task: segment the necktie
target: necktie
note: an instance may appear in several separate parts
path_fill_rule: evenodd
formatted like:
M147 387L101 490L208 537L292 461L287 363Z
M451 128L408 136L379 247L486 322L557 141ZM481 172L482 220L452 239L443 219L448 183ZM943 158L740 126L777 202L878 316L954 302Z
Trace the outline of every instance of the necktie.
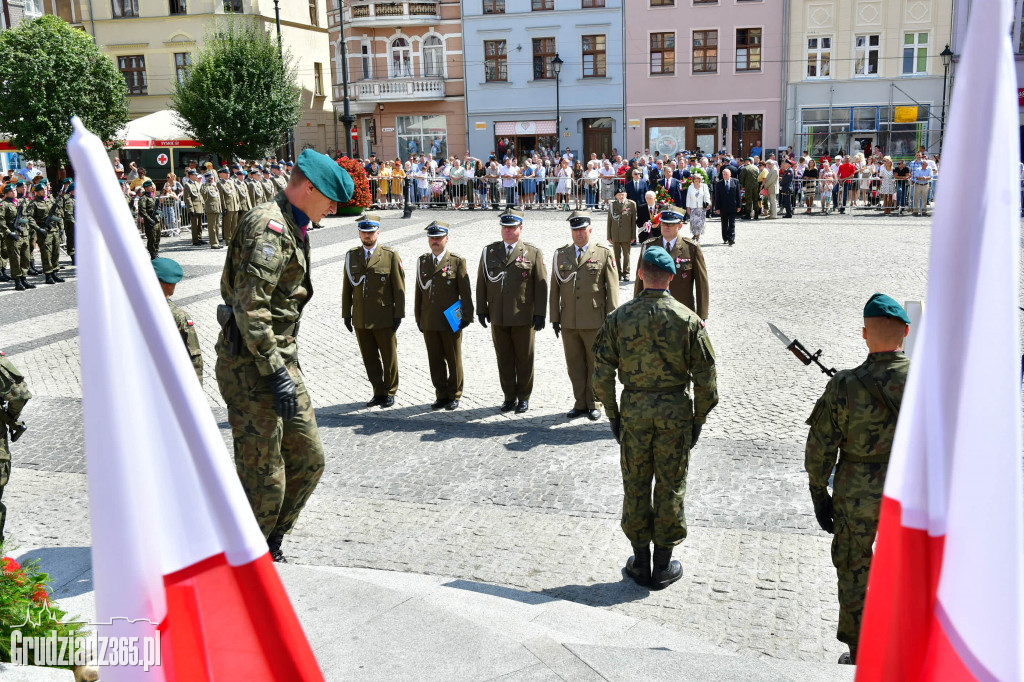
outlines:
M372 251L368 250L365 250L365 258L367 262L369 261L372 255Z
M506 245L506 255L508 258L511 254L512 250L513 247L510 245Z
M578 247L576 249L576 260L577 264L579 264L581 260L583 252L582 248Z
M433 260L434 260L434 264L435 268L439 265L439 257L435 256Z

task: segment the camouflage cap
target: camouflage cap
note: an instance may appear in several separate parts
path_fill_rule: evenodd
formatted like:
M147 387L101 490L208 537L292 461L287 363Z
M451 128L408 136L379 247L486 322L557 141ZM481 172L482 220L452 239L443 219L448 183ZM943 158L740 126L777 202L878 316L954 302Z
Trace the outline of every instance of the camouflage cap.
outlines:
M168 258L159 257L151 260L151 263L159 281L171 284L177 284L183 277L183 270L180 264L173 260Z
M351 199L354 191L354 182L347 172L340 166L326 155L307 148L299 155L297 163L299 171L306 177L319 192L332 201L340 203L347 202Z
M644 251L643 260L653 264L660 269L671 274L676 274L676 270L675 265L671 257L663 247L659 246L651 246Z
M903 307L895 300L889 296L881 293L875 293L868 301L864 307L863 318L882 317L888 317L900 320L906 324L911 324L911 320Z

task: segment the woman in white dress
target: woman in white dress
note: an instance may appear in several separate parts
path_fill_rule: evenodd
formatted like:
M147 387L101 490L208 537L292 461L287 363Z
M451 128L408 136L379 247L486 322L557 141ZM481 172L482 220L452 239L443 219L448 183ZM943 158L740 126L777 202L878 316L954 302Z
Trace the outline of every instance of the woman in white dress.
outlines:
M880 180L880 188L879 192L882 197L885 215L891 214L891 210L895 202L896 187L895 183L893 163L890 156L883 157L883 163L878 170L878 176Z
M687 191L686 202L686 211L689 216L690 229L694 240L698 242L705 229L706 208L711 204L709 188L702 182L703 178L699 173L693 173L692 182Z
M564 206L564 210L568 210L568 204L570 192L572 176L572 172L567 159L561 159L557 173L558 181L556 191L556 201L559 206Z

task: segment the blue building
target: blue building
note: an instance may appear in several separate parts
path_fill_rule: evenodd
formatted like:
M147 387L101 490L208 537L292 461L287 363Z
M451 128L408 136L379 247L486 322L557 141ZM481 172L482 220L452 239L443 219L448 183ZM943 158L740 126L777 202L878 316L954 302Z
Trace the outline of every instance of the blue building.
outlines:
M571 149L577 159L589 159L591 153L611 155L614 148L622 153L624 128L622 40L624 0L464 0L462 8L467 102L467 123L470 154L485 160L490 153L513 148L519 157L531 151ZM560 110L562 124L556 125L556 104ZM562 63L557 79L557 57Z

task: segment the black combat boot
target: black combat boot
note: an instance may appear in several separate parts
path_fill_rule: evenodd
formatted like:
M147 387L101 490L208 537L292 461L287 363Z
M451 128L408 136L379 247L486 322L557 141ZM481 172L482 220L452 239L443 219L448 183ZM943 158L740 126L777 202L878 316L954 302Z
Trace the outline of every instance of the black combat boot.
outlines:
M58 272L54 271L56 272L51 273L51 276L55 283L64 283L65 281L64 279L59 276Z
M634 555L629 558L625 566L626 573L638 584L645 587L651 586L651 552L650 545L646 545L642 547L633 546Z
M28 282L26 277L20 277L20 281L24 289L32 289L36 288L36 285Z
M671 559L673 547L661 547L655 546L653 554L653 571L651 579L651 588L657 590L663 589L673 583L680 579L682 574L681 565L679 561Z
M8 282L12 279L7 273L5 267L0 267L0 282Z
M31 261L27 271L28 275L35 276L42 274L39 270L35 268L33 260Z
M54 284L58 283L54 280L52 273L46 273L44 283L47 284Z
M281 549L281 544L283 540L283 534L272 534L267 541L269 552L273 561L277 563L288 563Z
M24 291L26 288L23 283L23 278L13 278L15 290Z

